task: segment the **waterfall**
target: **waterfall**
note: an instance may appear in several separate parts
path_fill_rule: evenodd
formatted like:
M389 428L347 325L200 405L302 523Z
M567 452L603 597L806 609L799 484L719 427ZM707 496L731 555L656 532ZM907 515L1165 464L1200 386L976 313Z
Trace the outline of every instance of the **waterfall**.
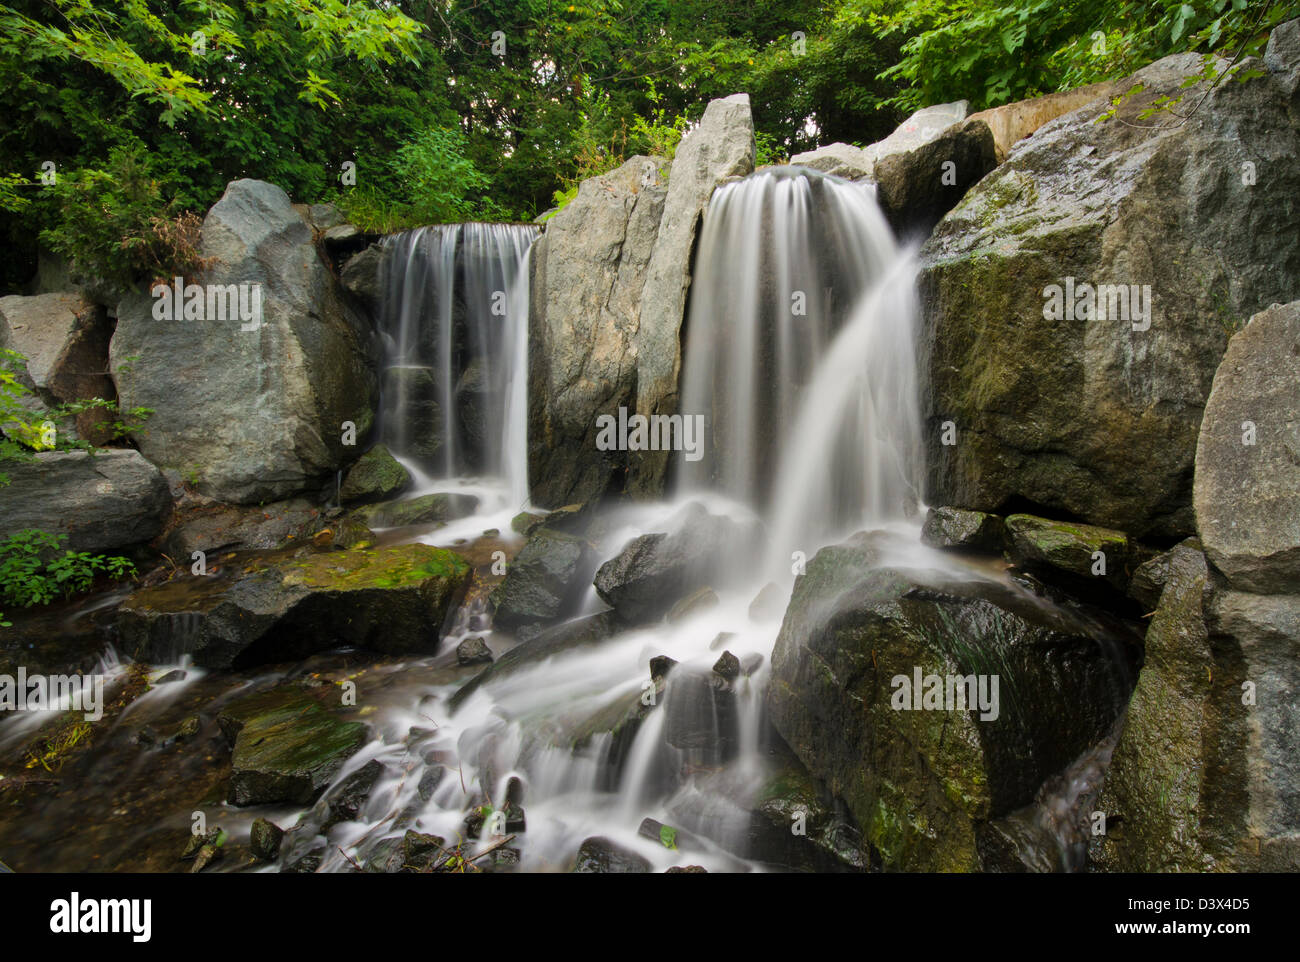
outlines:
M532 225L467 223L424 227L386 237L379 324L384 343L380 437L399 458L429 479L476 475L500 478L507 485L506 500L517 508L527 500L526 447L528 252L539 231Z
M788 559L790 549L811 550L847 532L914 514L921 475L920 420L914 344L917 313L912 257L900 250L875 201L873 188L796 167L769 169L718 189L707 210L701 232L686 324L681 409L686 416L704 414L709 445L703 460L677 462L676 488L684 496L714 491L749 506L768 522L773 538L773 557Z

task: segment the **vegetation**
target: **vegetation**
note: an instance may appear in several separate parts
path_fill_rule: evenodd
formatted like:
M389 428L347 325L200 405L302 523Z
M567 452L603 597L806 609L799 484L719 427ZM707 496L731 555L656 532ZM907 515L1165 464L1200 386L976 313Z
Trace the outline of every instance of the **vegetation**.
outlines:
M7 605L30 607L41 605L88 590L98 576L104 575L117 581L135 574L135 567L126 557L100 555L63 549L66 537L28 528L15 533L0 541L0 600Z
M711 98L746 90L754 106L761 160L771 161L826 141L869 143L887 134L912 108L964 98L976 109L1121 75L1172 51L1258 54L1270 28L1294 13L1290 3L1235 0L588 0L567 4L541 0L217 0L181 3L133 0L107 5L81 0L13 0L0 7L0 234L14 254L4 263L4 286L15 290L34 273L38 240L117 283L198 269L197 218L236 177L259 177L280 185L301 202L335 199L361 225L384 230L437 219L528 219L571 196L578 180L640 152L668 156Z

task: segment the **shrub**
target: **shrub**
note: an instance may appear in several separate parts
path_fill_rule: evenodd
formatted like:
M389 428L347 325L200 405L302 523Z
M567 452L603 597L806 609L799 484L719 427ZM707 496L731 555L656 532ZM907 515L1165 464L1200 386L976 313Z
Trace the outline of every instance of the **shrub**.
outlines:
M100 574L119 579L134 575L136 569L129 559L119 556L107 556L64 550L61 555L57 553L67 538L63 535L55 535L35 529L26 529L10 535L0 543L0 602L20 607L31 607L50 603L60 597L65 597L86 591Z

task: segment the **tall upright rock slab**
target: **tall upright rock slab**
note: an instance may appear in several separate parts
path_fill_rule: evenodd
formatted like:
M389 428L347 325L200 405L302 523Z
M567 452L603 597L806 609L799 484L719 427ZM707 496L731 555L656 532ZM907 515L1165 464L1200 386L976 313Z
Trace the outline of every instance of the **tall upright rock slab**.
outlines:
M637 155L612 172L582 182L576 197L550 219L532 251L531 314L529 324L529 475L532 503L549 508L593 500L622 485L626 469L626 452L597 450L597 417L635 406L637 380L635 342L642 311L641 292L658 233L667 190L663 183L666 161Z
M715 188L729 179L746 176L753 171L756 153L753 123L748 94L738 94L710 102L698 126L683 137L672 165L665 205L641 298L641 319L635 342L637 357L637 413L648 416L677 414L679 377L682 363L681 336L691 278L692 259L698 226ZM654 497L664 490L669 451L647 451L632 453L626 489L635 496Z
M197 477L200 492L228 502L248 503L285 498L322 482L360 449L372 421L376 378L367 360L365 323L341 298L335 280L313 244L312 230L280 188L258 180L233 181L203 222L202 253L213 265L196 282L205 295L216 288L235 293L242 284L251 305L253 284L261 291L261 323L209 316L156 319L151 291L129 293L118 305L118 324L110 349L110 367L123 407L154 409L139 438L140 449L153 463ZM353 422L360 446L343 446L343 424Z

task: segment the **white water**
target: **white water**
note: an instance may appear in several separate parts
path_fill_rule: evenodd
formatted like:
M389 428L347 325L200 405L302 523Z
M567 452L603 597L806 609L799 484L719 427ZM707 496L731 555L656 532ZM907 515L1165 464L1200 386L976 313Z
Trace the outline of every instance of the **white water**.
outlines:
M411 497L446 489L444 482L475 477L480 494L490 496L486 507L520 510L527 501L526 426L528 290L527 257L538 230L530 225L466 223L425 227L387 237L388 256L380 286L386 292L379 324L386 344L380 436L417 479Z

